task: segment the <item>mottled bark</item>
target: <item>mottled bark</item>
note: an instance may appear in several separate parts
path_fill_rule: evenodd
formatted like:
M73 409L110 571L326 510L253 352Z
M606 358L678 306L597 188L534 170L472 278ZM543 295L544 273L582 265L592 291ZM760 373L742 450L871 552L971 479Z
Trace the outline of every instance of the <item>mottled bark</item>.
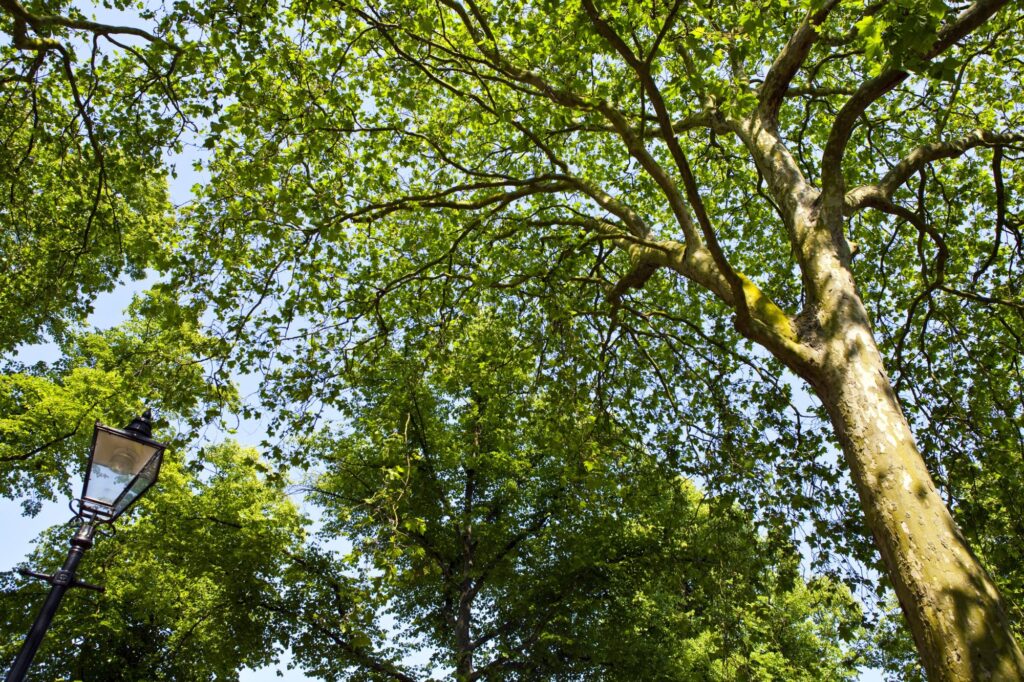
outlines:
M930 681L1024 680L1024 656L1014 638L996 585L971 550L936 489L890 383L846 260L836 256L837 249L822 249L815 265L818 329L816 366L808 378L831 417L867 520L914 637Z

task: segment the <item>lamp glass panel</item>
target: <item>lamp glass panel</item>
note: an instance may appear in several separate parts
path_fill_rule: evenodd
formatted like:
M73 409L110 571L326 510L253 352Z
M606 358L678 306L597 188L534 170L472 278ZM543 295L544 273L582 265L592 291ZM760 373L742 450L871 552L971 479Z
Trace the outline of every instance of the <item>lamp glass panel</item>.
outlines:
M101 430L98 431L93 457L92 467L89 473L85 497L105 505L112 507L137 474L141 473L159 448Z
M115 516L119 515L150 487L155 481L158 473L160 462L160 458L151 456L143 468L132 483L130 487L118 501L114 512ZM157 448L149 448L155 451Z

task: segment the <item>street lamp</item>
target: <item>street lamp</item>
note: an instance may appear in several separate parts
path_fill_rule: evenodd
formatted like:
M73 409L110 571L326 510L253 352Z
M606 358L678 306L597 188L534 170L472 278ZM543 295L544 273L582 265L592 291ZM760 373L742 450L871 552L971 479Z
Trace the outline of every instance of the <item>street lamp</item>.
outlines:
M96 424L77 515L82 523L70 542L71 547L63 567L51 576L27 570L22 573L49 582L52 588L4 682L22 682L39 646L68 587L82 587L103 592L103 588L75 579L75 572L84 552L92 546L97 524L113 522L151 487L157 478L165 445L152 439L152 413L148 410L122 430Z

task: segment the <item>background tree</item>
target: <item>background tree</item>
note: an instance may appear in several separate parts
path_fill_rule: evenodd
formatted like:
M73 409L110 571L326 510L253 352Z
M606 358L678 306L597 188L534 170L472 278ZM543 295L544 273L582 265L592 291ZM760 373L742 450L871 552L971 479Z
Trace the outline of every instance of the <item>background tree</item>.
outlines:
M296 619L291 642L297 663L320 678L423 680L430 669L451 670L457 680L601 679L616 680L854 679L858 658L851 649L860 629L859 611L846 588L824 578L808 584L799 577L794 549L781 536L761 537L747 514L728 501L703 494L650 452L633 447L598 408L584 374L567 362L573 342L558 332L540 335L490 306L462 302L461 315L422 337L413 330L398 343L382 339L351 371L352 390L344 408L352 417L351 427L323 432L301 448L319 471L308 496L323 509L323 537L350 537L355 547L343 563L316 551L296 562L280 611ZM426 670L403 660L422 649L434 653Z
M781 676L790 679L851 679L856 675L859 610L846 588L826 578L804 583L785 534L764 535L731 500L702 494L670 465L625 437L591 390L593 370L571 363L585 338L571 324L558 331L537 327L500 299L459 303L459 315L426 330L410 327L398 347L386 336L369 345L351 368L344 406L352 427L326 430L295 446L315 474L308 499L320 506L323 538L351 537L356 546L346 557L302 542L304 521L284 495L283 478L272 474L253 452L230 444L204 450L186 467L177 456L167 463L159 485L116 536L99 540L83 578L108 586L104 596L78 591L65 605L37 661L40 674L57 679L231 679L240 668L272 662L277 646L290 646L299 667L322 678L425 680L428 673L403 661L412 651L435 651L431 668L454 668L461 679L731 679ZM3 658L13 657L42 592L8 574L4 580ZM44 536L31 564L42 569L59 563L69 527Z

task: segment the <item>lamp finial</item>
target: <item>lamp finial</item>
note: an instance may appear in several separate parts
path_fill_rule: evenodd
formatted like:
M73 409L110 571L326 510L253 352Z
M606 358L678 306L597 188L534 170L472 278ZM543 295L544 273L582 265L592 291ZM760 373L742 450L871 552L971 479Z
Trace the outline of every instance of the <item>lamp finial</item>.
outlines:
M136 433L148 439L152 437L152 421L153 417L151 409L147 408L143 414L134 418L133 420L124 430Z

